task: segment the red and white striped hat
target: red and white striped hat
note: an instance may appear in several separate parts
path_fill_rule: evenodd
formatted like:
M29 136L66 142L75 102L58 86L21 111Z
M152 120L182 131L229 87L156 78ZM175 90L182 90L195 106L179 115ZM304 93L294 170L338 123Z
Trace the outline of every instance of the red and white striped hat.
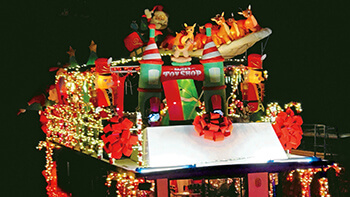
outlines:
M221 55L212 39L211 34L210 36L211 32L208 37L208 34L207 37L206 43L203 50L202 58L200 62L203 64L203 63L220 62L224 61L224 59ZM210 29L209 31L211 31L211 29L212 24L208 23L204 26L208 29L209 27Z
M150 24L149 26L150 32L150 38L148 43L146 47L145 46L145 50L143 53L142 60L139 61L140 64L162 64L164 63L161 58L157 45L154 38L155 30L155 26L154 24Z

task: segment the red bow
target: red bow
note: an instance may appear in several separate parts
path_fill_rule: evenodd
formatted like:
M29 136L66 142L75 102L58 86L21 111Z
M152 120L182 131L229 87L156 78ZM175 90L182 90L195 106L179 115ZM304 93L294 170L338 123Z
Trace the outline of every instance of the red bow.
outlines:
M104 133L101 137L105 144L104 149L107 153L111 153L111 157L117 159L119 159L123 156L121 155L130 156L132 152L133 151L132 146L137 144L138 140L138 136L130 133L130 129L133 125L133 124L129 119L125 118L118 118L118 116L113 116L115 117L111 118L108 125L104 127Z
M302 137L303 132L301 126L303 123L302 117L298 115L294 115L294 111L289 108L287 108L286 112L280 112L277 116L275 124L273 124L273 127L282 145L285 150L295 149L300 145Z
M211 113L209 114L205 114L202 116L196 116L193 123L198 134L201 136L204 134L204 138L207 139L215 141L220 141L224 140L224 137L226 137L230 135L233 128L232 123L232 122L225 117L219 114L215 113Z

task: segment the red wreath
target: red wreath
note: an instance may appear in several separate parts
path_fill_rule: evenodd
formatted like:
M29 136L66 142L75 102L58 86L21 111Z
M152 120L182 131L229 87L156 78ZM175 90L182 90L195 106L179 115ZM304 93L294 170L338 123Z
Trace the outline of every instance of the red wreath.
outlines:
M133 124L129 119L125 118L119 118L118 116L114 116L114 117L110 119L108 124L104 127L104 133L101 137L101 138L104 142L104 149L107 153L111 153L111 158L119 159L123 156L121 155L130 156L132 152L133 151L132 146L137 144L138 140L138 136L130 133L130 129L133 125Z
M303 123L302 117L298 115L294 115L293 109L287 108L286 112L281 112L277 115L276 120L276 121L273 125L273 127L284 149L287 150L295 149L300 145L302 137L303 132L301 126Z
M193 123L195 129L200 136L204 135L204 138L207 139L215 141L220 141L224 140L224 137L226 137L230 135L233 128L232 123L230 120L223 116L217 113L211 113L209 114L205 114L201 116L196 116Z

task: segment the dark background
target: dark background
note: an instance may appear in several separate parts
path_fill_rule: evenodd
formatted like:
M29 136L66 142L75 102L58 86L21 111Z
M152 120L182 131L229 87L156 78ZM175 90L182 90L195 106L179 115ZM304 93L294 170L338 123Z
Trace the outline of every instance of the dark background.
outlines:
M236 19L241 17L236 14L241 6L243 10L251 3L253 13L262 27L269 27L273 32L268 41L265 51L267 58L264 62L264 69L268 70L269 77L266 83L266 104L274 100L282 105L291 101L301 102L303 110L301 114L306 124L318 123L336 127L340 133L350 133L348 113L350 96L348 83L350 72L349 64L348 11L349 7L346 1L319 1L313 0L277 1L247 1L243 0L221 1L138 1L133 0L121 1L63 0L38 0L24 2L18 1L6 2L2 12L2 43L5 43L3 59L1 83L3 88L1 101L3 108L2 116L3 134L1 148L4 152L2 161L7 165L3 169L6 182L2 191L8 196L44 196L46 184L40 172L45 168L45 153L35 149L39 141L45 139L45 135L40 129L39 116L33 110L16 117L17 109L26 107L26 103L34 96L44 92L47 87L54 83L54 73L49 72L49 68L69 62L67 51L71 45L76 51L76 58L79 64L87 63L90 41L94 40L97 45L97 53L99 57L111 57L115 60L128 56L128 51L124 48L123 40L131 30L129 26L132 20L139 21L144 9L152 9L154 5L161 4L169 15L169 28L178 32L184 22L190 25L194 23L201 25L210 22L210 18L224 11L227 19L231 12L235 13ZM348 150L344 142L340 142L344 155L342 159L347 158Z

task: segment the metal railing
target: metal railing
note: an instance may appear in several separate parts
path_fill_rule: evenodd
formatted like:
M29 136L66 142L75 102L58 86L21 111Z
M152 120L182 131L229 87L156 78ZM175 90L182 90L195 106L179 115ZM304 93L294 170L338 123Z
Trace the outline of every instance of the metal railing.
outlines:
M303 133L303 137L312 137L313 141L313 145L312 150L314 154L314 156L317 156L317 153L322 153L324 158L332 158L336 155L332 149L332 145L329 143L329 139L339 139L339 135L336 129L336 128L324 125L325 124L304 124L302 125ZM308 147L304 144L305 145L300 147ZM306 141L303 142L306 143Z

